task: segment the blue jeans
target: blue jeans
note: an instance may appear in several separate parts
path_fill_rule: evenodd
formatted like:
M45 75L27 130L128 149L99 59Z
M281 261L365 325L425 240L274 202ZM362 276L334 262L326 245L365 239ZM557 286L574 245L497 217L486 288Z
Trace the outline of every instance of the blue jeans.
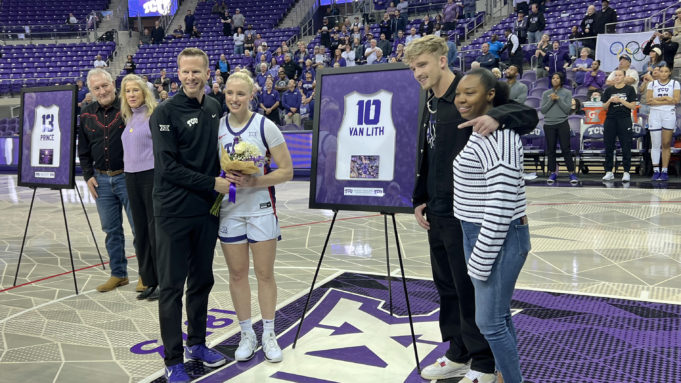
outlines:
M243 55L244 53L244 46L242 45L234 45L234 50L233 54L236 55Z
M569 49L569 56L572 57L578 57L580 56L581 44L579 41L576 41L572 42L568 45Z
M111 177L105 174L95 171L95 177L98 184L96 204L100 219L102 230L106 233L105 244L110 260L111 275L120 278L127 277L127 259L125 255L125 243L122 213L122 208L124 208L134 235L134 230L131 212L129 204L124 173Z
M520 383L524 380L521 375L516 336L510 310L511 301L516 281L525 261L530 248L529 226L521 224L521 218L511 221L506 239L496 259L490 275L486 281L471 278L475 290L476 324L488 342L494 355L497 368L502 374L505 383ZM475 245L481 228L479 224L461 221L464 238L464 248L466 263L470 259L472 251Z
M528 31L527 33L528 37L528 43L532 44L540 42L542 37L544 33L544 31L536 31L532 32Z

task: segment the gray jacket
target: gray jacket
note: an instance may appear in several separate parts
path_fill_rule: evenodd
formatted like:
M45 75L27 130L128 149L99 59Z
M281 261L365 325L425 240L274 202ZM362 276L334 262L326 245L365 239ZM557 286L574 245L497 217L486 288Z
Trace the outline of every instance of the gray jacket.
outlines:
M555 101L550 98L551 94L556 93L555 89L549 89L542 94L542 98L540 106L540 110L544 115L544 121L545 125L554 125L567 121L571 108L572 93L568 90L562 87L557 90L559 99Z

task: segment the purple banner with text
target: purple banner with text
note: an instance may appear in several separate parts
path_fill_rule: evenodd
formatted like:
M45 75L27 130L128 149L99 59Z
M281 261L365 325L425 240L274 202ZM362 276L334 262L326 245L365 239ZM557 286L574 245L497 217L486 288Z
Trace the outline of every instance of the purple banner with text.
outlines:
M340 210L375 211L390 213L408 213L412 211L411 194L414 187L418 149L420 106L420 88L409 69L400 63L326 70L321 70L317 76L317 98L315 116L319 116L315 123L313 151L313 165L311 171L310 207Z
M26 89L22 91L21 98L22 112L20 134L19 180L19 186L59 188L73 188L74 183L75 155L75 86L61 86L59 87Z

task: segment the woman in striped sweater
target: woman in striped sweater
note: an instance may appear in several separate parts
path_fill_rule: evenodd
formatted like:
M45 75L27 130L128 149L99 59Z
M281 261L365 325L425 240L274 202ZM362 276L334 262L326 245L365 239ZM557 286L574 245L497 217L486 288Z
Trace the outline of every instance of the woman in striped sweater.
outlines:
M150 117L157 104L150 90L142 78L133 74L129 74L122 79L120 95L121 101L121 111L126 125L121 137L124 151L124 169L126 184L135 231L135 239L134 244L139 266L140 279L143 283L138 283L138 291L142 290L137 299L159 300L157 267L156 266L155 227L152 202L152 194L154 174L154 163L151 133L149 122Z
M505 383L522 383L515 332L511 317L510 304L516 281L530 249L529 231L525 211L526 206L523 173L523 152L520 137L514 130L504 129L496 131L486 138L474 132L470 137L468 143L455 159L453 164L454 178L454 215L461 221L464 237L464 249L468 271L475 289L476 323L490 345L494 355L497 368L502 375ZM485 114L493 107L511 102L508 98L508 88L485 69L476 69L468 73L460 82L456 90L455 104L463 118L470 120Z

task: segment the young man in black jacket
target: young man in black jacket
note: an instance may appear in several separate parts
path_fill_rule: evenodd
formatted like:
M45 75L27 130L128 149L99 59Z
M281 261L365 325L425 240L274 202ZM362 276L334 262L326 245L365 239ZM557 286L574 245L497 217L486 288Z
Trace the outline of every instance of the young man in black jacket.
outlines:
M462 117L454 105L455 91L462 74L452 72L447 66L447 46L443 39L430 35L412 41L405 50L404 62L410 66L415 78L427 94L426 107L423 111L419 142L420 147L419 164L415 189L413 193L414 214L419 225L428 231L433 278L440 297L440 328L443 340L449 342L449 351L434 364L423 369L420 376L425 379L444 379L464 375L460 383L496 383L494 358L488 343L480 332L475 322L475 305L473 285L468 275L463 246L463 236L460 223L453 215L453 160L466 144L473 130L486 136L498 128L515 130L523 134L535 129L538 121L537 114L534 109L513 102L493 109L486 115L467 122Z
M672 70L674 65L674 57L678 49L679 45L678 43L672 41L672 35L670 31L666 31L662 32L655 32L649 41L647 41L643 48L643 55L649 55L652 50L657 47L661 50L663 59L666 63L666 66ZM654 41L657 36L661 42L658 44L654 44Z
M615 23L617 22L617 14L614 9L609 7L609 0L602 0L602 8L598 15L598 23L597 34L606 33L615 33L616 27Z
M229 182L219 177L218 134L221 107L215 99L204 95L204 88L210 75L207 54L198 48L186 48L178 55L178 77L183 85L176 95L156 108L150 118L155 166L153 201L156 224L157 251L160 294L159 305L159 318L165 355L166 375L168 382L189 382L189 377L184 370L182 340L182 296L186 279L187 285L187 304L188 334L185 351L186 358L200 360L207 366L214 367L225 364L225 358L218 352L208 349L205 345L208 296L214 283L212 265L218 230L218 219L209 213L216 196L215 191L227 194L229 190Z

